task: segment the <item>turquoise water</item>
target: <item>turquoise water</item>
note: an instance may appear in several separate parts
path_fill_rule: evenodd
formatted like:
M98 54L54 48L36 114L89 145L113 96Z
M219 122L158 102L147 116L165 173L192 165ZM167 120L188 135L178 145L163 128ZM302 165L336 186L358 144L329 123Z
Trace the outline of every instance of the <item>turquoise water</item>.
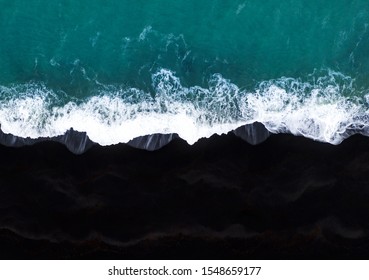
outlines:
M2 131L16 135L31 138L60 135L70 128L87 132L91 139L103 145L126 142L135 137L155 133L177 133L191 144L214 133L225 133L243 124L261 121L272 132L288 132L332 143L343 141L343 132L349 127L366 128L367 98L369 91L369 8L367 1L269 0L264 1L176 0L137 1L129 0L82 0L78 1L58 0L43 1L39 0L11 1L0 0L0 121Z

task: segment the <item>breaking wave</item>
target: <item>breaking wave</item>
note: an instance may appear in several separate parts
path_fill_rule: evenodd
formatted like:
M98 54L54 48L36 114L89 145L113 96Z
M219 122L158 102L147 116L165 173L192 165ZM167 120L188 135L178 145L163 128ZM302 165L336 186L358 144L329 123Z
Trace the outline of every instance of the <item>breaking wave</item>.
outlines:
M270 133L290 133L333 144L338 144L353 133L368 135L368 97L365 90L355 88L355 80L338 72L327 70L324 75L311 74L304 79L282 77L278 79L264 81L256 85L253 90L242 89L220 74L213 74L208 81L208 87L195 86L189 87L184 86L174 72L167 69L160 69L152 75L152 90L148 91L120 86L97 84L92 97L82 100L68 98L65 93L55 91L40 83L32 83L0 87L0 120L2 132L18 137L32 139L57 137L72 129L86 134L90 140L101 145L109 145L128 142L147 135L169 135L176 134L191 145L201 138L217 134L227 133L245 125L261 122Z

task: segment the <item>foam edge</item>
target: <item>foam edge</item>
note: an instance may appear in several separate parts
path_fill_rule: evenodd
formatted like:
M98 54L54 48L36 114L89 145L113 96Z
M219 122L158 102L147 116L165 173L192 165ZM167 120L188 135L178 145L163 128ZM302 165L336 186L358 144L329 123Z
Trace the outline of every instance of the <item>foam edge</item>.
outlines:
M34 139L29 137L25 138L5 133L0 129L0 144L10 147L19 147L32 145L40 142L51 141L58 142L66 146L69 151L77 155L82 154L92 147L98 144L91 140L86 133L77 131L72 128L70 129L63 135L52 137L43 137ZM135 148L151 151L154 151L159 149L170 143L174 139L180 138L175 132L170 134L155 134L136 137L125 144ZM249 144L256 145L264 141L272 134L267 130L263 124L256 122L254 123L244 125L232 131L237 136L249 143Z

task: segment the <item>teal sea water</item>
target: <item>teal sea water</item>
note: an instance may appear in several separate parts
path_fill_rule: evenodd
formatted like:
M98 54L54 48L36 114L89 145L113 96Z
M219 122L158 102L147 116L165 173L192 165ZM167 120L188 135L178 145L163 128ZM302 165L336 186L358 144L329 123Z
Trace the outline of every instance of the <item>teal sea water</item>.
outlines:
M367 135L369 122L369 6L366 0L330 0L326 1L310 0L235 0L231 1L215 0L110 0L48 0L8 1L0 0L0 122L2 131L18 136L35 138L61 135L71 128L86 133L92 140L103 145L126 142L136 137L158 133L177 133L189 143L195 143L199 138L227 132L245 124L261 122L273 133L287 132L335 144L340 143L347 135L348 128Z

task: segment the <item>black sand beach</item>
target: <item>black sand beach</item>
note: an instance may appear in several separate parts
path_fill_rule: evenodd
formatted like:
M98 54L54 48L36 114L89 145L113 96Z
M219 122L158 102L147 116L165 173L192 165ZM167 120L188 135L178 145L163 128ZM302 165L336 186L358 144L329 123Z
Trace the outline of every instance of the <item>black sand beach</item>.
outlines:
M369 258L369 138L358 135L353 136L336 146L286 134L271 135L264 143L253 146L230 133L225 135L203 139L191 147L181 139L175 139L165 147L155 151L145 151L122 144L105 147L95 145L81 155L72 154L64 145L54 142L44 142L15 148L0 146L0 258L7 259L206 259L358 259Z

